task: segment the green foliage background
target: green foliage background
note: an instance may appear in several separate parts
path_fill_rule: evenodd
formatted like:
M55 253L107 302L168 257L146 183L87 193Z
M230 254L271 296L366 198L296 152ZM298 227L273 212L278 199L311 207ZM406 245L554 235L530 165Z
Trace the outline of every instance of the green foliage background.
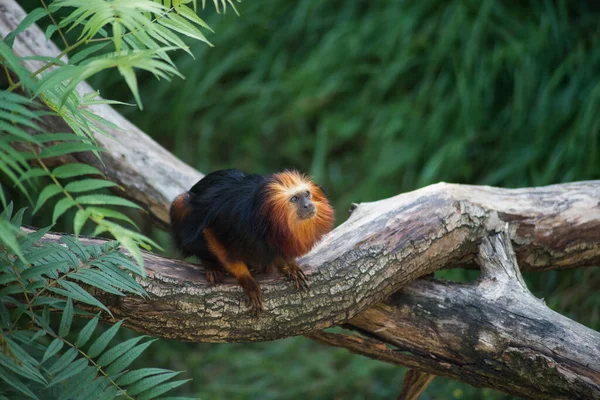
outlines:
M120 106L119 110L155 139L202 172L231 167L265 173L291 166L311 173L324 186L335 203L339 224L346 218L349 203L377 200L440 181L518 187L600 178L600 24L600 5L591 1L542 1L508 2L469 0L435 1L274 1L264 2L245 1L238 6L240 17L231 12L219 16L209 9L200 14L217 33L207 37L216 47L191 43L194 59L182 52L172 57L185 79L166 83L141 74L139 85L144 111ZM334 349L322 347L301 337L271 343L251 344L187 344L160 340L143 354L148 365L186 371L195 379L183 388L185 393L208 399L388 399L398 395L403 377L400 369ZM600 279L597 268L526 276L531 289L555 309L595 329L600 329ZM502 399L510 397L436 377L423 399ZM135 102L118 73L97 75L92 83L107 98ZM464 280L470 277L463 271L447 271L439 277ZM156 236L168 245L165 233L156 232Z

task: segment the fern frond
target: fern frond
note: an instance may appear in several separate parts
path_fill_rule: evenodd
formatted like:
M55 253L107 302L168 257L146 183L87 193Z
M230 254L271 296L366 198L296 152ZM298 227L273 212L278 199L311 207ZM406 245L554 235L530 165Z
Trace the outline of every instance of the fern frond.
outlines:
M6 246L0 254L0 375L0 394L9 397L24 397L45 399L64 398L112 398L119 396L130 399L150 399L161 395L185 382L171 380L180 373L159 369L128 370L129 366L155 341L144 335L119 343L112 343L123 322L119 321L100 335L94 336L101 314L96 314L78 333L72 332L72 326L78 315L85 313L77 305L88 304L109 312L107 307L85 289L89 287L117 295L131 294L144 295L144 290L134 277L139 270L129 257L119 251L119 242L107 242L101 245L83 245L76 237L65 236L57 243L39 241L46 231L25 235L19 234L18 239L27 262L20 261L15 253ZM0 214L0 219L18 230L25 210L14 213L11 205ZM57 327L51 326L50 307L63 311ZM32 318L26 329L21 329L24 314ZM14 304L10 312L5 304ZM52 298L49 294L59 295Z

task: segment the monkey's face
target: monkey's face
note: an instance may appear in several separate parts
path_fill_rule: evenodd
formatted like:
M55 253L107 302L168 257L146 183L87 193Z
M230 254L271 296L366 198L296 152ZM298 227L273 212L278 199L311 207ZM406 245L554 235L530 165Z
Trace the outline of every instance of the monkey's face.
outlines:
M306 220L312 218L316 213L316 208L311 199L311 194L310 190L302 190L295 193L291 196L289 200L292 206L295 210L298 220Z
M297 257L307 252L321 237L332 229L334 218L333 210L321 188L308 177L295 171L286 171L272 175L265 187L264 192L263 204L261 208L263 215L269 220L272 231L273 239L289 257Z

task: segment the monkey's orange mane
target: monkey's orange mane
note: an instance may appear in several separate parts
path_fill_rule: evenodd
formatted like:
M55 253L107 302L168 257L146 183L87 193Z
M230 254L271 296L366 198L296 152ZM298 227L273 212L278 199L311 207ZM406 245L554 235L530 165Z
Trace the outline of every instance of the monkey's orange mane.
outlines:
M310 178L296 171L286 171L279 173L273 174L266 186L265 201L261 208L261 212L270 222L269 240L274 246L278 247L286 258L296 258L307 253L322 237L332 229L334 220L334 211L325 195L319 186L312 182ZM296 211L290 201L292 194L310 190L312 201L316 209L315 215L311 218L304 220L298 219Z

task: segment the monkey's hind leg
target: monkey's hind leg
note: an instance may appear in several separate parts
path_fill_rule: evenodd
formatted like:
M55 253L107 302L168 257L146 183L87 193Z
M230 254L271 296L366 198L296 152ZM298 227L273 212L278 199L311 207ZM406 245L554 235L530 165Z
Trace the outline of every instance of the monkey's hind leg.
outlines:
M247 266L244 262L235 262L233 263L224 263L225 268L236 278L239 284L248 296L248 299L246 303L252 315L259 316L263 310L262 295L260 287L250 273Z
M217 258L226 270L234 276L248 297L247 305L250 309L251 314L258 316L263 310L261 289L257 282L253 278L246 264L241 261L229 261L227 255L227 251L216 238L209 229L205 229L204 233L209 249Z
M276 265L280 272L294 281L297 289L301 289L308 290L309 286L306 275L298 264L295 260L286 261L281 259Z

